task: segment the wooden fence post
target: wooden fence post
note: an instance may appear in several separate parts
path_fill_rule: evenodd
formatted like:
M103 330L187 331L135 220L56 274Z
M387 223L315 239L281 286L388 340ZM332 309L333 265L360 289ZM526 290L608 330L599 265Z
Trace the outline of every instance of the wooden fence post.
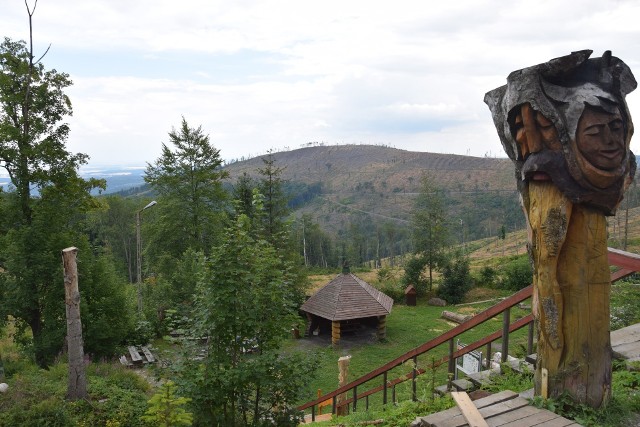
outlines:
M339 370L339 388L347 384L348 372L349 363L351 356L344 356L339 358L338 362ZM346 399L346 393L343 393L339 395L338 394L336 413L339 416L347 415L348 411L348 405L344 405L343 403Z
M67 325L68 365L69 369L67 398L71 400L85 399L88 397L85 371L81 321L80 312L80 296L78 284L78 278L76 258L78 249L74 247L69 247L62 251L64 274L65 297Z

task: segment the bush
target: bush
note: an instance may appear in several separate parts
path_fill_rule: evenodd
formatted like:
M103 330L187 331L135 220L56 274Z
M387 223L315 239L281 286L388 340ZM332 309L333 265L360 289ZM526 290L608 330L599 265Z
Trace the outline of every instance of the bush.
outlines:
M88 389L90 402L83 400L72 402L66 400L68 365L63 363L53 365L47 372L32 365L16 373L8 381L10 388L8 393L0 396L0 427L11 426L57 427L68 426L95 426L100 425L141 427L145 424L140 419L146 408L148 384L133 372L119 365L96 363L90 364L87 370Z
M472 279L470 274L469 263L468 259L460 254L455 254L451 260L443 267L443 279L441 284L438 289L438 296L446 301L450 304L457 304L462 302L466 293L472 287Z
M395 303L404 303L404 289L403 285L397 282L387 282L380 285L380 291L382 292L394 300Z
M477 280L479 284L490 288L495 286L498 276L498 271L490 266L484 266L480 271L478 275L478 280Z
M422 256L416 256L408 260L405 265L405 273L402 279L404 286L413 285L419 296L423 296L426 292L428 287L428 282L422 275L424 269L427 264L426 258Z
M500 284L501 288L513 291L517 291L526 287L532 283L533 274L529 258L526 254L522 256L516 257L506 264L502 269L500 273L501 277Z

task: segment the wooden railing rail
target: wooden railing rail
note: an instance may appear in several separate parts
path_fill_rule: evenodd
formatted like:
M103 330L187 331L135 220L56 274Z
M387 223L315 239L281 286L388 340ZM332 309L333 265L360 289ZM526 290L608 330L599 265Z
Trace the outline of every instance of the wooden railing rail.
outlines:
M485 345L487 346L487 360L489 360L491 351L490 346L492 342L502 338L502 360L506 361L508 350L508 339L510 333L529 325L528 350L531 354L533 345L533 315L531 314L510 323L510 308L524 301L532 296L532 286L528 286L468 320L437 337L409 351L378 368L343 386L316 399L301 405L297 409L301 411L311 408L311 418L315 421L315 406L332 398L332 414L336 411L337 396L352 390L352 396L341 403L341 405L348 405L352 404L355 411L359 399L365 398L368 409L368 396L383 391L383 404L387 403L387 391L389 387L393 388L393 398L395 402L395 385L409 380L413 381L412 390L413 400L416 396L415 385L416 377L424 373L426 369L417 369L417 357L449 341L449 354L434 363L433 368L449 362L449 372L453 372L453 360ZM503 328L454 352L453 340L461 334L502 313L503 315ZM640 272L640 255L630 253L608 247L608 258L610 264L621 268L610 275L613 282L636 272ZM392 380L387 380L388 372L411 359L414 361L414 369L409 373ZM358 393L357 387L379 376L383 376L383 384L362 392Z
M532 286L528 286L484 311L476 315L467 321L457 326L437 337L411 350L380 367L345 385L312 401L305 403L297 408L301 411L314 406L328 399L333 398L375 378L386 373L392 369L419 355L423 354L436 347L450 340L476 326L500 314L506 309L511 307L529 298L532 292ZM386 390L385 386L382 391ZM384 382L386 384L386 378Z

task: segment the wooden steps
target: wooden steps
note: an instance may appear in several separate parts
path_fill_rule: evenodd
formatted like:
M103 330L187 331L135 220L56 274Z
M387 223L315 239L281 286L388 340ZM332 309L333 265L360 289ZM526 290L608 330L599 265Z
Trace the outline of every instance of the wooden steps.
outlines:
M550 411L530 406L528 400L511 391L506 390L472 402L489 427L516 427L539 426L575 427L579 425ZM416 418L410 426L414 427L464 427L469 425L460 408L456 407L438 413Z

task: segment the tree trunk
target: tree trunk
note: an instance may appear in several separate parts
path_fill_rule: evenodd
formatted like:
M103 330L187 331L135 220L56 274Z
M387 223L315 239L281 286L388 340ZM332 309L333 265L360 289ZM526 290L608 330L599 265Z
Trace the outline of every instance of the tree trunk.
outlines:
M76 259L78 249L74 247L63 249L62 253L64 272L65 295L67 326L67 335L69 366L69 372L67 398L71 400L85 399L88 397L85 371L81 321L80 314L80 295L78 285L78 277Z
M35 357L36 364L41 368L48 369L50 361L42 345L42 335L43 327L41 314L39 306L29 311L29 318L28 322L33 336Z
M538 333L538 353L535 380L535 395L542 395L544 390L548 390L548 397L557 397L566 389L576 401L594 407L599 407L607 403L611 395L611 355L609 317L610 276L606 242L606 220L603 214L586 206L572 204L550 181L540 182L533 181L529 183L528 198L525 208L528 219L531 255L534 263L534 278L533 311L537 321Z

